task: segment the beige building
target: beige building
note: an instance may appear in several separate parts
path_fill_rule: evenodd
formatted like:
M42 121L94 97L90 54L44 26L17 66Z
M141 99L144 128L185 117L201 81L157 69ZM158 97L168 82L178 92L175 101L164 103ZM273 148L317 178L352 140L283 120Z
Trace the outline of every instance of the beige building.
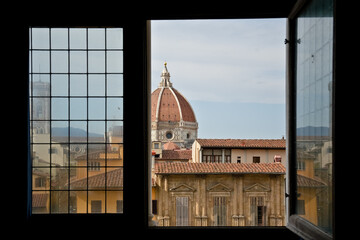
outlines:
M155 164L153 179L153 206L154 218L160 226L281 226L285 225L284 184L285 167L279 163L204 163L164 162Z
M267 163L280 162L286 167L286 139L196 139L192 147L192 161L199 163L203 162L222 163Z

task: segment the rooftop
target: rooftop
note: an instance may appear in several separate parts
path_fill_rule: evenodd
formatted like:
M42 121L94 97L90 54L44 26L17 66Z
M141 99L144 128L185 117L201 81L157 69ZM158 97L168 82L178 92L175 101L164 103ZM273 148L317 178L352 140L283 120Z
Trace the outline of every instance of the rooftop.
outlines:
M161 163L155 163L155 174L250 174L285 174L285 168L282 164L276 163L200 163L178 162L165 162Z
M285 149L286 147L286 140L284 139L196 139L197 142L203 147L212 147L233 148L260 148L281 149Z

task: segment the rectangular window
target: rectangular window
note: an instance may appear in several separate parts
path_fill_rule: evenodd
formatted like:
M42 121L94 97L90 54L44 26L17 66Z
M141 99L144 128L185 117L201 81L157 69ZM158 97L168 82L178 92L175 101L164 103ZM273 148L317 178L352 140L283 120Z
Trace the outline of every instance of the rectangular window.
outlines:
M260 157L258 156L254 156L253 159L253 163L260 163Z
M123 66L123 28L29 28L29 67L30 139L32 155L31 163L33 179L41 177L42 181L36 180L32 189L33 203L32 214L43 213L49 214L56 213L117 213L117 201L122 201L123 181ZM100 202L104 203L103 209Z
M226 226L227 224L227 212L226 201L226 197L214 197L214 205L213 212L214 222L214 226Z
M264 206L264 197L250 197L250 212L251 216L252 226L266 226L266 206Z
M91 213L101 213L102 211L102 201L98 200L92 200L91 203Z
M188 197L176 197L176 226L188 226L189 224L189 210L188 201Z
M299 215L318 227L326 233L332 234L332 184L333 186L332 177L333 157L331 149L333 145L332 138L332 132L333 124L332 119L333 99L333 1L311 1L300 13L296 20L295 74L296 86L296 153L298 170L303 170L306 164L307 169L297 176L297 195L298 199L296 209ZM306 179L306 181L298 181L301 179Z

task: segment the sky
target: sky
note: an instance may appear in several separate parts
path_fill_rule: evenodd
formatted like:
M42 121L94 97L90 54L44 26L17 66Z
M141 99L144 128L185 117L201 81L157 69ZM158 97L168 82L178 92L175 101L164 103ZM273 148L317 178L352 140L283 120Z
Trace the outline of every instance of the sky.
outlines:
M160 81L160 76L166 62L174 88L181 92L190 103L194 111L199 125L198 138L269 139L275 139L285 136L285 57L286 19L238 19L236 20L165 20L151 21L151 62L152 92L156 89Z

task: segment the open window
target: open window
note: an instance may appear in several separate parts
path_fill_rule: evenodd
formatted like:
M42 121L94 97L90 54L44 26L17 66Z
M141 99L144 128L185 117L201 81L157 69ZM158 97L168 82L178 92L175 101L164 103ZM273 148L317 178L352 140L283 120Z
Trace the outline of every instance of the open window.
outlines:
M118 212L125 212L121 215L132 221L121 221L124 231L126 231L126 227L134 226L138 223L141 229L148 229L147 220L144 224L144 220L151 212L151 199L148 193L151 188L148 184L151 180L147 180L139 176L150 175L148 171L148 167L151 163L146 161L150 159L150 148L148 145L150 137L146 130L150 130L149 122L150 116L148 116L146 111L149 100L146 96L150 96L150 83L147 78L147 72L149 68L149 63L146 40L146 34L147 20L155 19L202 18L222 18L273 17L289 17L288 25L289 33L286 42L289 49L288 81L288 108L287 112L288 120L288 137L287 135L289 150L288 155L288 159L301 159L297 158L296 149L296 124L295 120L296 106L296 100L295 96L296 86L294 80L296 75L295 68L295 57L296 27L296 19L302 14L306 12L307 6L310 6L312 1L318 4L311 10L314 12L324 6L329 2L315 0L311 1L289 1L255 1L244 3L240 8L236 5L232 6L219 4L215 7L210 4L206 6L194 6L190 8L186 5L178 5L172 9L169 2L166 4L171 11L164 11L164 8L157 6L157 10L152 10L146 13L139 11L138 7L135 11L131 11L131 18L120 17L120 21L126 22L127 26L124 27L124 79L131 79L131 81L124 81L124 143L128 141L134 143L130 145L124 144L124 153L125 158L136 152L137 154L136 160L133 161L123 162L129 174L124 172L124 196L124 206L121 200L117 201L117 206ZM298 197L296 191L297 185L297 176L303 176L302 180L309 182L306 184L312 184L319 185L315 188L315 192L319 192L324 189L323 184L327 183L323 181L311 181L303 175L297 174L296 161L292 161L290 165L289 172L287 178L289 181L289 191L286 192L289 200L288 204L290 216L289 221L294 224L288 226L292 230L305 238L308 236L320 236L324 235L324 231L320 230L321 233L317 233L319 229L317 225L313 224L304 218L302 213L306 213L306 198L301 198L304 194ZM31 142L24 139L29 139L28 133L31 128L25 123L24 119L28 119L30 110L28 108L29 103L28 96L30 89L26 81L21 83L19 88L19 79L25 79L29 77L28 68L29 64L27 55L22 62L18 62L25 71L18 71L18 67L12 72L17 76L17 81L12 81L13 89L19 89L23 97L19 104L20 108L24 111L16 111L18 118L18 126L15 130L19 134L11 134L15 137L13 143L20 143L18 144L13 144L13 153L17 153L20 145L29 150ZM26 190L21 192L20 196L15 199L17 206L24 206L12 210L18 211L22 217L26 211L26 216L30 216L29 212L32 208L31 200L32 196L31 192L32 184L38 188L47 188L47 183L46 176L39 176L38 180L34 180L30 179L32 175L31 169L27 168L28 159L31 159L31 150L24 153L18 153L22 155L20 167L22 170L18 178L22 180L20 185ZM279 239L297 239L298 237L291 233L286 227L274 229L260 228L259 230L247 229L216 229L216 231L223 234L227 231L235 232L254 237L259 236L265 237L268 236L275 236ZM62 214L58 214L52 217L52 221L45 222L50 218L42 216L48 215L37 214L38 217L33 216L28 218L30 222L35 219L40 220L36 223L42 223L36 227L45 225L53 227L58 226L64 223L76 223L77 217L73 218L64 218ZM41 18L34 20L34 15L29 16L24 13L24 19L35 21L39 24L34 24L31 26L38 26L47 27L52 25L44 21L55 22L59 20L54 17L50 17L49 13L44 15L38 14ZM17 56L24 56L24 52L28 53L29 47L29 42L23 39L29 39L29 25L25 24L26 26L19 36L21 48ZM57 144L53 143L48 140L50 147L43 149L38 148L49 155L54 155L63 153ZM335 164L334 155L336 148L340 145L335 145L335 131L333 131L331 136L332 140L332 148L328 147L324 147L324 155L332 153L333 157L333 165ZM306 169L306 166L312 162L315 165L319 165L314 159L314 154L306 159L302 155L303 163L299 163L300 167ZM108 26L111 26L119 20L118 8L114 18L110 16L107 20L103 19L100 21L110 23ZM109 226L115 226L115 221L108 221L111 215L107 215L106 218L100 218L104 221L97 223ZM87 22L94 23L95 19L91 15L91 19L86 16L82 16L81 27ZM59 56L58 61L66 61L65 53L54 51L54 55ZM315 53L313 58L310 53L309 62L317 63L324 58L318 58ZM268 209L262 209L258 207L257 216L265 215ZM216 233L212 229L208 228L205 230L198 230L202 233ZM90 216L100 216L97 214L89 214L82 219L95 219ZM333 87L331 95L334 97L336 86L333 81L332 85ZM44 133L44 129L49 129L46 125L43 129L38 129L39 134ZM329 213L334 209L334 197L332 201ZM55 121L60 123L69 122L61 118ZM335 69L337 60L333 57L333 69ZM156 229L149 230L160 234L162 230ZM67 105L62 105L60 100L55 106L65 107ZM42 198L39 196L38 206L42 206ZM334 111L335 106L333 100L330 112ZM42 75L41 81L46 83L47 79ZM73 200L69 198L70 202L67 207L72 206ZM336 46L336 33L334 37L333 45ZM42 108L40 107L35 112L42 113ZM335 130L335 123L333 122L330 128ZM342 165L339 161L336 166L339 169ZM327 195L333 195L334 191L328 191ZM336 182L332 182L331 188L334 188ZM20 139L19 136L23 136L25 132L26 137ZM321 24L314 28L321 29ZM74 151L81 148L74 146ZM334 214L330 214L331 217L334 221ZM315 129L307 129L310 131L318 131ZM98 203L94 202L94 210ZM333 56L335 56L336 49L334 48ZM55 70L63 71L64 69L60 68ZM338 67L337 75L341 73ZM87 209L91 209L91 201L90 204ZM39 71L36 66L34 71ZM334 114L332 114L331 119L334 119ZM187 234L192 231L190 230L185 232ZM336 16L332 19L336 22ZM119 227L119 224L116 222L116 227ZM50 97L42 96L45 99ZM68 214L70 216L76 216L77 214L72 215ZM40 53L39 58L44 53ZM80 112L73 114L82 114ZM25 141L21 144L19 141ZM334 166L331 171L334 172ZM324 187L329 189L328 185ZM59 124L59 128L63 127ZM129 131L125 130L129 127ZM337 182L341 179L337 178ZM310 2L310 5L305 3ZM12 48L17 50L17 47ZM55 78L54 82L58 81ZM332 220L332 225L335 223ZM319 90L322 88L315 88ZM301 235L303 231L305 234ZM333 11L336 12L334 7ZM34 13L29 10L28 12ZM48 168L54 168L52 166ZM258 223L260 222L258 217ZM28 221L25 223L28 225ZM333 232L335 230L333 226ZM125 19L129 21L124 21ZM244 159L239 160L243 161Z

